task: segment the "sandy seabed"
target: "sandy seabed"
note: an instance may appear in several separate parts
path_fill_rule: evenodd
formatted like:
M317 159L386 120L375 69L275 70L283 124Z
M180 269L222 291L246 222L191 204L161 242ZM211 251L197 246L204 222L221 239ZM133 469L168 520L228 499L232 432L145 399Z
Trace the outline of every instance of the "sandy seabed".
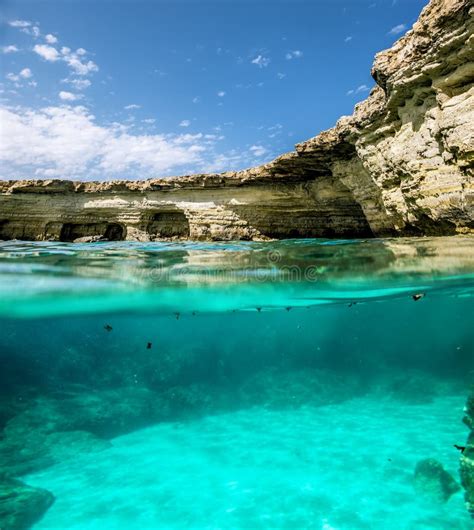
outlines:
M435 457L458 480L459 455L453 445L465 441L467 431L461 421L465 395L440 397L427 404L415 404L389 399L359 398L334 405L273 410L257 407L180 423L164 423L115 438L111 448L93 455L85 455L26 477L26 483L47 488L56 495L56 502L34 529L66 529L71 530L224 529L413 530L472 530L472 523L464 507L462 490L443 505L433 504L415 495L412 478L416 463L422 458Z

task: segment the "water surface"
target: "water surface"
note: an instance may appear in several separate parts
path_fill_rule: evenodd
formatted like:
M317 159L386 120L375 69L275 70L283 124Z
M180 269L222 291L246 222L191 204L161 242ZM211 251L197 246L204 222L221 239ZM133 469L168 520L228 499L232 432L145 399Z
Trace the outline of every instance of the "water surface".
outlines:
M127 243L84 244L11 242L0 243L0 429L0 470L53 492L57 500L34 528L45 529L299 528L330 530L379 529L469 529L473 526L464 507L462 490L442 504L414 489L413 474L417 461L434 457L458 481L459 453L452 444L464 445L468 432L462 421L464 403L473 379L474 361L472 324L474 281L473 239L459 237L356 241L304 240L261 243Z

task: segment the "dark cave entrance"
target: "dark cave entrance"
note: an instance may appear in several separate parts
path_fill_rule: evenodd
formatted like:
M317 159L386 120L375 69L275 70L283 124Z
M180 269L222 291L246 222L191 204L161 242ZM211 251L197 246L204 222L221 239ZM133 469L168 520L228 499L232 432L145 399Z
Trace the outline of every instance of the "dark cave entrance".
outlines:
M66 223L62 226L59 239L63 242L71 242L78 238L100 236L110 241L121 241L125 239L125 228L121 225L117 223Z
M172 211L164 211L153 214L150 221L147 225L146 230L151 240L155 239L175 237L184 238L189 237L190 231L189 221L184 212L177 210Z

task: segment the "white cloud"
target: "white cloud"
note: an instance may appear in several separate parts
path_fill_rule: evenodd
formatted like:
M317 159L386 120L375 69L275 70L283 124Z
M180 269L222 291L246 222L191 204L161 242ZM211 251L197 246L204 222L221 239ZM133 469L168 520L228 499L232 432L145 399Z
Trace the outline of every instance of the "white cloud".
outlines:
M277 78L280 79L280 80L285 78L286 76L286 74L284 73L279 73L281 72L277 73Z
M348 43L349 42L353 40L353 37L351 36L347 36L344 40L344 42Z
M94 62L90 60L83 62L82 60L83 54L78 54L70 51L70 49L64 47L60 50L63 55L63 60L71 67L75 74L83 76L99 70L98 66ZM80 48L79 50L84 50Z
M32 71L28 68L23 68L18 74L10 73L6 74L6 78L11 81L13 82L17 82L21 80L22 79L29 79L33 76ZM33 86L36 86L31 83L29 83ZM16 85L19 87L22 85Z
M51 34L47 34L45 37L46 42L49 44L55 44L59 41L58 40L55 36Z
M45 44L38 45L38 44L33 47L33 51L39 55L45 60L50 62L54 62L60 59L60 55L57 49L49 45Z
M59 94L60 99L64 101L75 101L81 98L83 96L81 95L77 95L73 93L66 91L60 91Z
M25 177L32 176L39 178L59 177L64 178L143 178L181 172L211 170L233 167L242 164L242 157L234 152L226 154L215 154L214 149L218 139L206 139L203 134L133 134L127 126L116 122L108 127L97 124L95 118L84 106L49 107L38 110L0 107L0 156L1 178Z
M19 28L24 28L29 27L31 26L31 22L23 20L14 20L7 23L12 27Z
M70 48L66 47L61 48L60 52L54 47L48 44L44 44L38 45L38 44L33 47L33 51L35 52L47 61L54 62L61 60L67 63L72 70L74 74L82 76L88 75L92 72L98 71L98 66L92 61L83 61L83 56L86 51L80 47L76 52L72 52Z
M91 85L91 81L87 79L66 78L62 80L63 83L67 83L71 85L77 90L82 90L87 88Z
M5 54L12 53L20 51L16 45L8 45L1 47L2 54L3 53Z
M125 108L123 109L127 110L131 110L140 109L141 107L140 105L136 104L130 104L123 107Z
M287 60L291 60L295 58L300 58L303 56L303 52L299 50L296 50L286 53L285 57Z
M370 89L367 85L363 84L354 89L349 90L346 94L349 96L349 95L358 94L365 92L368 92Z
M200 98L198 97L194 97L192 100L193 104L194 102L195 104L200 102Z
M84 55L87 53L85 49L83 48L78 48L76 51L77 55L83 56Z
M251 62L251 63L256 65L260 68L267 67L271 61L270 60L269 58L262 55L258 55L258 56L254 58Z
M19 74L20 76L21 77L25 79L31 78L33 75L30 69L29 68L25 68L21 70Z
M189 127L191 125L191 121L189 120L182 120L179 125L181 127Z
M224 91L218 91L217 94L218 97L224 97L226 94L226 92Z
M390 35L398 35L406 31L407 27L406 24L400 24L398 25L393 27L388 33Z
M147 119L143 119L142 122L145 123L150 124L154 124L156 121L156 119L152 118L145 118Z
M258 157L262 156L267 153L267 151L263 146L257 145L252 145L249 150L254 155Z

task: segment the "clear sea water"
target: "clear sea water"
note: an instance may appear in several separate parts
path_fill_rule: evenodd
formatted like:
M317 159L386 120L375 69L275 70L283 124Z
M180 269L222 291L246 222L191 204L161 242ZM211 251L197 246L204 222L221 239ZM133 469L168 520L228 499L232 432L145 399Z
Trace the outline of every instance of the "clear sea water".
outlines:
M462 421L465 401L474 379L474 240L466 237L385 240L299 240L272 242L191 243L110 243L78 244L12 241L0 244L0 471L52 492L56 502L32 528L84 530L175 529L472 530L473 524L465 508L461 489L444 504L414 487L414 469L420 460L434 457L459 484L459 452L453 444L465 445L468 432Z

